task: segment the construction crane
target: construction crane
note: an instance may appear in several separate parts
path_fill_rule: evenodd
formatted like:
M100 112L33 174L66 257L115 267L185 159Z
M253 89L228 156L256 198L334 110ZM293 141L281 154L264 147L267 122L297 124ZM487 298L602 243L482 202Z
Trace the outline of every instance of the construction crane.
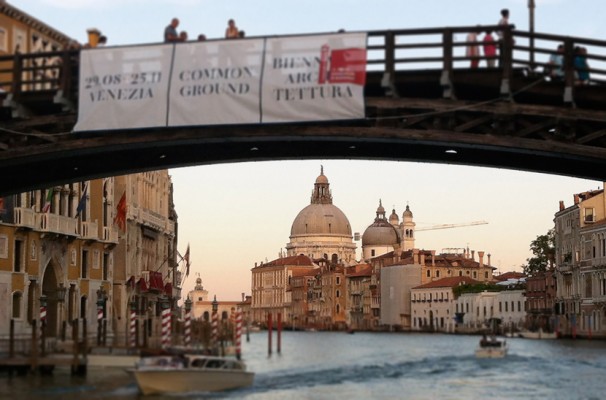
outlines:
M414 229L418 232L419 231L446 229L460 227L471 226L488 224L488 222L486 221L480 220L482 221L473 221L468 223L446 224L435 225L428 227L422 227Z

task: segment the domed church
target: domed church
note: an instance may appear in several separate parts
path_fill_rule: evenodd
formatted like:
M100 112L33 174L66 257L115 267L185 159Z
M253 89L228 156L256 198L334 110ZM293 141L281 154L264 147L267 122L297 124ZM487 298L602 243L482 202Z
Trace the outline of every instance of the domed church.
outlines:
M385 216L385 209L383 208L381 200L379 200L379 207L377 208L375 221L365 230L362 236L362 257L365 262L372 258L394 251L405 251L413 249L415 244L414 230L416 225L413 221L413 215L408 205L402 216L403 222L399 224L399 219L394 208L388 221Z
M321 173L316 179L311 197L311 204L301 210L294 220L291 228L290 241L286 246L287 256L306 255L312 259L325 258L335 262L340 261L347 264L355 261L356 244L353 242L352 229L347 217L338 207L333 204L329 181L323 172L323 167L321 167Z

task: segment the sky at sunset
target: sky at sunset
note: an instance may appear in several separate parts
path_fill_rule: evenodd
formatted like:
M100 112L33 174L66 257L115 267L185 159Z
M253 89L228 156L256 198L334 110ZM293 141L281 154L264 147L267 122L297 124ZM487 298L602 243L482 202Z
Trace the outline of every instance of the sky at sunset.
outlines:
M603 187L602 182L542 174L496 169L408 162L333 160L303 160L228 164L170 169L175 189L174 198L179 218L179 250L184 253L188 243L191 247L192 271L183 288L190 291L199 272L206 289L220 300L237 300L243 292L250 294L250 270L255 263L274 260L289 240L291 224L300 210L309 204L313 184L322 165L331 185L334 203L347 215L354 231L362 233L373 221L380 198L388 214L395 208L400 218L408 203L418 227L486 220L489 224L452 229L417 232L416 247L437 250L466 247L492 254L492 264L502 272L519 269L529 255L529 242L553 227L553 218L560 200L571 206L574 193ZM230 17L248 36L258 36L316 32L359 31L486 24L497 24L500 8L510 8L510 21L517 29L528 30L528 0L427 0L423 1L383 0L336 0L316 1L234 0L228 1L178 0L8 0L15 6L82 43L86 42L86 29L95 27L108 37L108 46L160 42L166 25L176 16L182 21L177 30L187 30L191 39L203 32L209 39L222 37ZM606 0L536 0L535 31L600 39L606 39Z

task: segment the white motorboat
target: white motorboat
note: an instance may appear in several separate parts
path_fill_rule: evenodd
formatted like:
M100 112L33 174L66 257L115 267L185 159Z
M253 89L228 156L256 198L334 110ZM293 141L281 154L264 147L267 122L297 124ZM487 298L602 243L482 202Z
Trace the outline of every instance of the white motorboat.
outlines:
M475 351L476 358L502 358L507 355L508 347L507 343L503 340L499 340L494 336L488 339L484 336L480 341L478 346Z
M142 358L135 368L128 370L133 372L140 390L145 395L163 393L208 392L214 392L245 387L253 385L254 373L246 371L246 367L243 361L232 358L192 354L183 354L179 355L167 355L147 357Z
M523 338L534 339L557 339L557 333L555 332L545 332L541 329L537 330L539 331L521 331L518 333L519 337Z

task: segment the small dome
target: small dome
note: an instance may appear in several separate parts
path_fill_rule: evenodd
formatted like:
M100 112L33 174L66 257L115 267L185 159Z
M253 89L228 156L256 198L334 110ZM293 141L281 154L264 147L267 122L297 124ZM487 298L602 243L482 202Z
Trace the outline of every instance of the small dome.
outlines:
M403 217L413 217L413 213L410 210L408 205L407 204L406 209L403 214Z
M392 213L389 218L389 222L393 225L398 224L399 222L399 218L397 214L396 213L395 209L392 209Z
M382 203L380 199L379 208L378 206L376 213L377 211L377 215L382 214L386 213L385 212L385 210L383 206L382 207Z
M400 242L398 232L391 224L384 220L373 223L367 228L362 236L362 246L386 246L395 245Z
M321 174L316 179L315 183L318 184L318 183L323 184L328 184L328 179L325 175Z

